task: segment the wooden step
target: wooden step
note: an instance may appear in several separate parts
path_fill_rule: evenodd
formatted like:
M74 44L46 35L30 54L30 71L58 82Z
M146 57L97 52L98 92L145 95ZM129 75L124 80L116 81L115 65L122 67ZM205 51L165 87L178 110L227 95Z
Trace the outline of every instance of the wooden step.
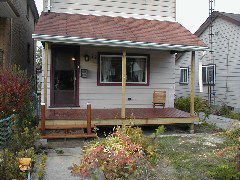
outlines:
M41 139L63 139L67 138L70 139L85 138L96 138L97 136L97 135L93 133L91 134L81 133L83 134L49 134L40 136L43 138Z
M46 125L45 128L47 130L57 130L72 129L86 129L87 127L87 125ZM90 127L93 129L95 126Z

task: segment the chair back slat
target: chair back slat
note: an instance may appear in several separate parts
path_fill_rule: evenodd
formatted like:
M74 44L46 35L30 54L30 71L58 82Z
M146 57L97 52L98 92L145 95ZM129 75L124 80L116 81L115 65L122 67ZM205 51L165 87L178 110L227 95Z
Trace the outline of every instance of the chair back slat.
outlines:
M165 104L166 102L166 91L154 91L153 96L153 103L156 104L161 104L161 103Z

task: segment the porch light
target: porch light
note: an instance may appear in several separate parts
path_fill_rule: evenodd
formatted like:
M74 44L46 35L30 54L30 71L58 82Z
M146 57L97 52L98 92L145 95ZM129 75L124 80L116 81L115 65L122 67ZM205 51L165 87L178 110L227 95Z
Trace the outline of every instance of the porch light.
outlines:
M86 54L84 57L84 58L87 63L90 59L90 56Z
M74 61L76 60L75 57L72 57L71 60Z

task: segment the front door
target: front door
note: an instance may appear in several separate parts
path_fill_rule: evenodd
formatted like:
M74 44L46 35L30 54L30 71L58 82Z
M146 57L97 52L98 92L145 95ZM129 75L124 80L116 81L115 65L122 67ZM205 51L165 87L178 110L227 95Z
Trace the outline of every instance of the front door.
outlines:
M79 104L78 96L79 90L79 47L77 46L53 46L52 49L52 83L51 105L57 107L61 107L78 106Z

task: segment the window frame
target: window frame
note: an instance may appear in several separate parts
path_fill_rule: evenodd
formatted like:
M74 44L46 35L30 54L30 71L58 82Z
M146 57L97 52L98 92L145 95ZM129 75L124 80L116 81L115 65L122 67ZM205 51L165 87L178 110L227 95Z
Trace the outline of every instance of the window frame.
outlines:
M202 68L207 68L206 69L206 73L205 71L206 75L206 81L208 78L208 68L210 67L214 67L214 72L213 83L205 82L203 80L203 85L215 85L216 83L216 64L208 64L206 65L202 65ZM203 69L202 70L203 73Z
M101 52L99 53L98 54L98 62L97 79L97 86L122 86L122 83L120 82L101 82L101 56L115 56L122 57L122 54L120 53L115 53ZM130 53L125 56L130 57L142 57L146 58L146 77L146 81L145 83L137 82L126 82L126 86L149 86L150 82L150 55L148 54L144 54Z
M180 75L179 84L181 84L185 85L189 84L189 67L180 67ZM182 73L181 73L183 68L183 70L187 70L187 82L181 82L181 77Z

